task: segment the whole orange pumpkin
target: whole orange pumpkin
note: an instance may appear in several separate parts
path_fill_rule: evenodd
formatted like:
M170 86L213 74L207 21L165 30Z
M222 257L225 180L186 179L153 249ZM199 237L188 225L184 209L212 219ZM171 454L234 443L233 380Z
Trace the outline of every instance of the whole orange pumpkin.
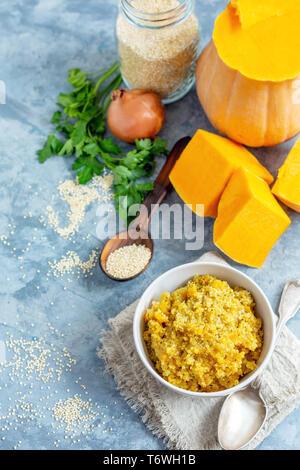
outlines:
M232 0L216 19L212 40L202 53L198 61L196 72L197 90L200 102L213 125L223 134L240 143L254 147L275 145L289 139L300 132L300 37L299 31L300 17L300 0L287 0L283 3L279 0L261 0L257 7L257 0Z
M213 126L221 133L238 142L251 147L270 146L279 144L293 137L300 132L300 101L299 97L300 75L296 78L277 82L252 79L229 67L221 60L213 41L211 41L199 57L196 70L197 93L202 106Z

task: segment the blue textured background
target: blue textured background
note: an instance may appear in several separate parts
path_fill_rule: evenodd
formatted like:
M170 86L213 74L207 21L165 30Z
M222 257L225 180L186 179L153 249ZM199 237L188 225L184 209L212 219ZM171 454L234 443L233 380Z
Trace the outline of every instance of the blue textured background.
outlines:
M99 402L102 410L101 427L72 447L83 449L161 449L165 446L149 432L120 396L111 377L105 372L103 362L95 355L100 330L107 327L107 320L136 299L157 275L176 265L193 260L205 251L213 249L212 238L212 222L205 219L205 248L199 252L185 251L183 241L156 241L156 257L144 275L129 284L117 284L107 279L96 266L94 276L89 279L74 279L71 285L65 278L45 280L49 262L61 257L69 249L75 249L84 260L93 248L100 249L103 244L95 237L96 204L91 205L74 243L62 240L50 227L44 227L38 220L45 210L60 180L71 179L71 162L61 158L53 158L41 166L36 159L36 151L43 143L50 130L49 119L53 113L58 92L66 89L67 70L76 66L92 71L108 64L117 57L114 29L118 6L114 0L39 0L11 0L0 4L1 41L0 46L0 77L7 85L7 103L0 106L0 235L6 235L11 245L0 244L0 340L5 340L8 333L16 337L42 337L59 348L66 346L78 363L56 388L64 398L80 391L75 381L80 375L93 402ZM241 269L257 281L269 297L275 311L284 283L288 278L300 276L300 250L299 239L300 215L288 210L293 223L273 249L262 269L254 270L242 266ZM170 145L183 135L192 134L199 127L211 129L193 90L183 100L167 107L167 120L162 135L170 140ZM20 448L35 449L52 449L54 440L61 439L61 448L68 448L63 432L52 436L51 425L53 418L43 421L36 420L30 429L20 426L15 430L3 431L0 424L0 449L11 449L21 440ZM300 449L299 417L300 413L298 408L261 444L260 449ZM215 16L223 9L227 2L222 0L197 0L197 14L202 27L202 42L207 43L211 35ZM278 147L253 151L275 176L293 142ZM10 384L0 391L1 412L18 391L19 384ZM300 338L300 316L289 323L292 331ZM46 326L48 321L64 336L52 334ZM21 262L16 258L28 245L28 241L32 243ZM41 393L36 389L29 400L37 403ZM91 233L90 241L86 243L81 238ZM5 383L8 379L1 373L0 383ZM176 194L172 194L168 200L178 201ZM12 235L9 224L16 226ZM31 211L32 217L24 218ZM12 247L17 248L12 255Z

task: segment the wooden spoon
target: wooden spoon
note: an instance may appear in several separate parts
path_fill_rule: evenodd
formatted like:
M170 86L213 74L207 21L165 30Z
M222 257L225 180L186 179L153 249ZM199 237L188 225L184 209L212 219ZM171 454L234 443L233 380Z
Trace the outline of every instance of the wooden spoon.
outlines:
M145 271L148 267L153 257L154 249L154 245L150 235L149 226L152 217L155 212L172 187L169 179L169 175L172 168L184 149L190 141L190 137L185 137L177 141L170 153L165 164L154 182L154 187L152 191L148 193L143 203L144 208L130 225L127 231L121 232L117 234L106 242L102 250L100 257L100 265L104 273L110 278L117 281L126 281L134 279ZM118 278L110 275L106 269L106 265L109 255L121 247L128 246L133 244L140 245L144 245L151 250L151 257L148 263L140 272L133 276L126 278Z

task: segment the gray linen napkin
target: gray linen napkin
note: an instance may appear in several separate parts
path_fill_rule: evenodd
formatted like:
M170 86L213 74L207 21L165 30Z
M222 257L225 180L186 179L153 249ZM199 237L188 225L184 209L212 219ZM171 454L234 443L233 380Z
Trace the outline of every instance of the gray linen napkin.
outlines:
M98 351L99 356L104 358L108 372L113 374L117 387L130 405L135 411L139 412L144 423L156 436L163 438L168 448L183 450L199 450L220 449L217 439L217 424L220 409L224 400L223 398L195 398L185 397L171 391L159 383L150 375L142 364L135 350L132 332L133 315L138 301L136 301L115 317L109 321L110 330L103 332L100 340L101 346ZM285 327L281 335L270 362L262 377L261 392L268 406L268 418L263 428L247 448L254 450L263 440L280 422L300 404L300 341ZM216 253L210 252L200 257L201 261L227 263Z

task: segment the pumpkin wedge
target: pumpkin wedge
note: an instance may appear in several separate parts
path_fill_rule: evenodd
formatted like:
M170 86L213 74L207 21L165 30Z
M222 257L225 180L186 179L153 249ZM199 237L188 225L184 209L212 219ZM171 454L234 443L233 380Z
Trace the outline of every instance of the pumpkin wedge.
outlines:
M218 215L214 225L214 242L217 247L234 260L240 263L253 267L261 267L273 246L290 224L290 220L273 195L267 183L248 171L240 168L234 173L224 191L219 204L218 211Z
M300 138L298 140L290 152L284 164L279 170L278 176L272 189L273 194L285 204L289 207L298 212L300 212Z
M195 134L177 161L170 174L170 180L178 194L183 199L185 203L190 205L192 210L200 215L216 217L220 198L228 181L235 170L241 167L245 168L262 178L270 185L273 181L273 177L246 148L227 139L200 129ZM197 210L197 205L204 204L204 214Z

